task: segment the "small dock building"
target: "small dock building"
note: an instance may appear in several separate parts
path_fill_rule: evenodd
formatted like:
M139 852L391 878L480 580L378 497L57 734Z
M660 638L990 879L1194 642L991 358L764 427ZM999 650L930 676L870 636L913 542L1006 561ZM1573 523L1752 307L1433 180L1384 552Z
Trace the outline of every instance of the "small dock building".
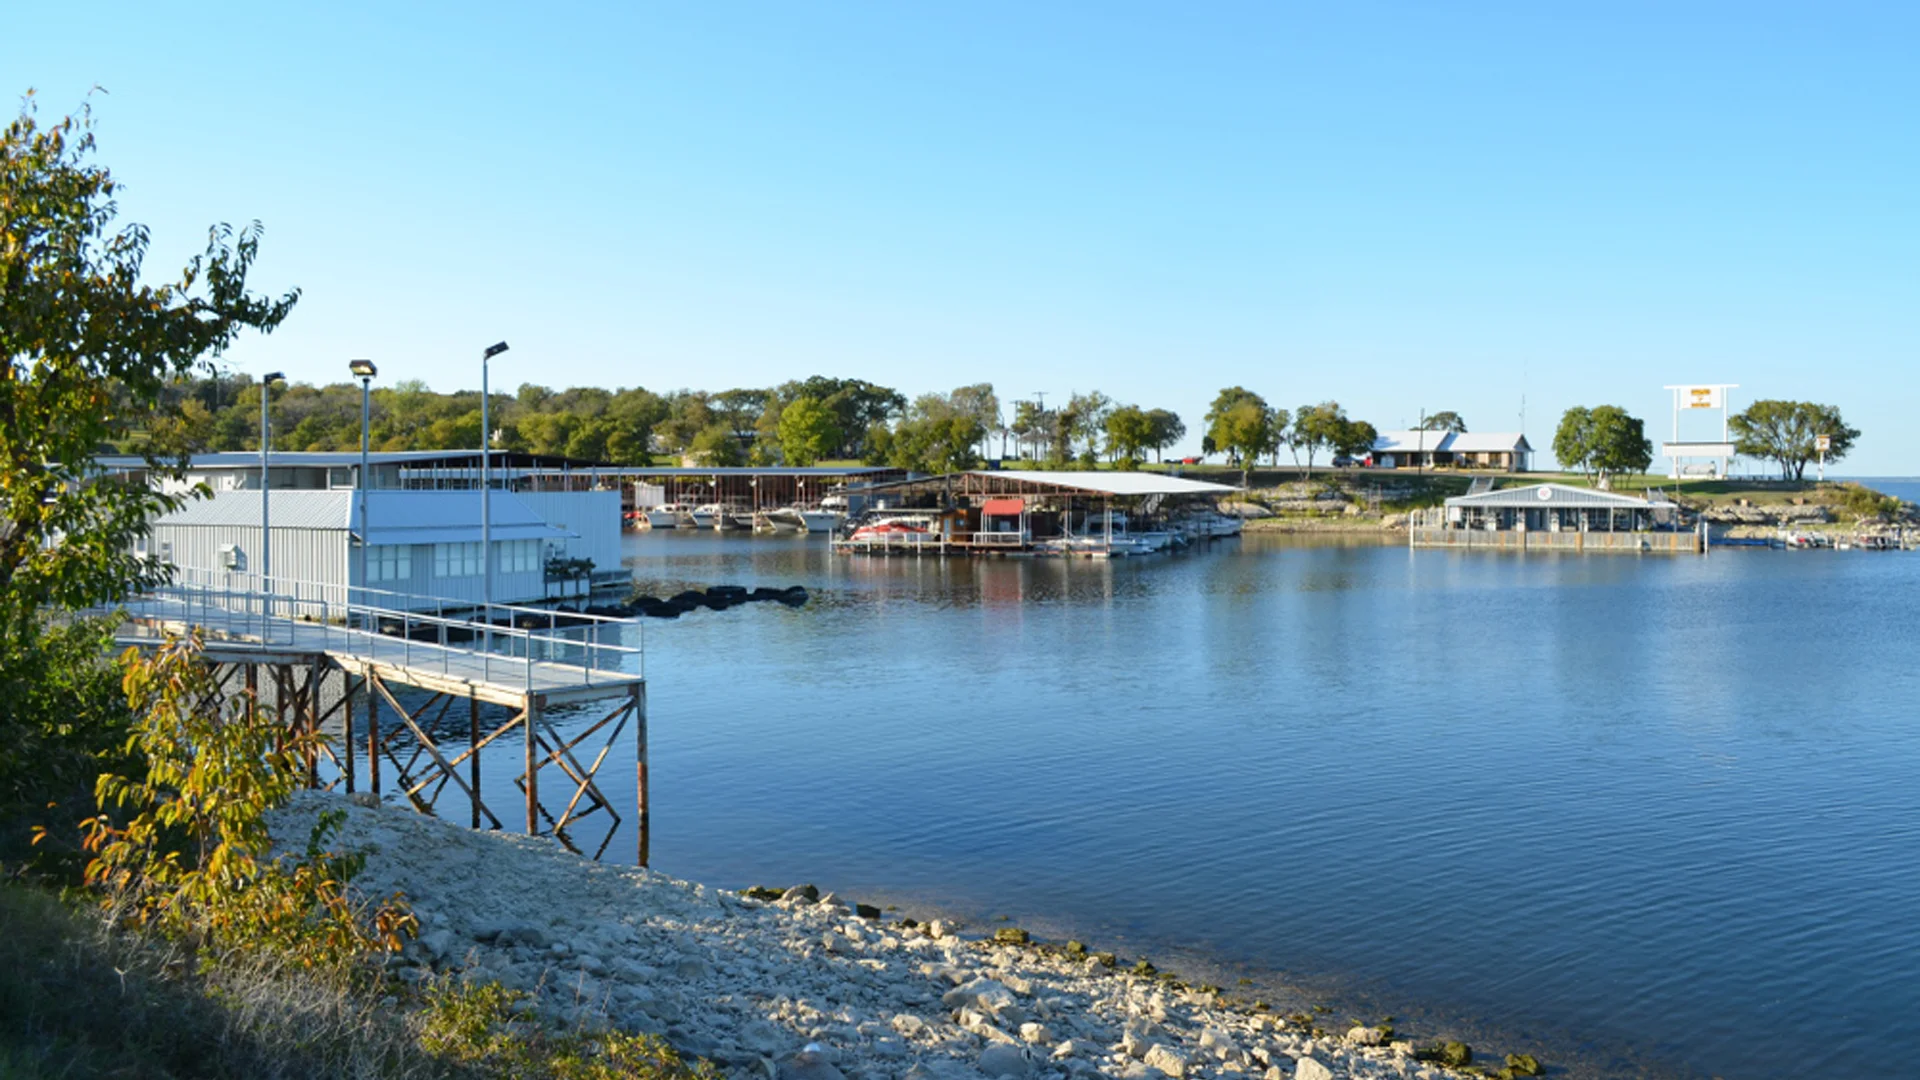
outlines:
M1488 489L1446 499L1442 507L1417 511L1409 524L1409 546L1486 550L1694 554L1705 551L1705 535L1698 527L1686 527L1680 506L1664 497L1638 497L1556 483L1542 483L1502 489Z

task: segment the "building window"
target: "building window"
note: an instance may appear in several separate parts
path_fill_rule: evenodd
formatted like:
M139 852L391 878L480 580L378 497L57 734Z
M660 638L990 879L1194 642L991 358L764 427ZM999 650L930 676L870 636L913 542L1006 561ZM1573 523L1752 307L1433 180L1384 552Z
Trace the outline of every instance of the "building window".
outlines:
M439 578L478 576L482 573L481 546L480 542L461 542L457 543L439 543L434 545L434 575Z
M500 544L499 570L503 573L525 573L534 572L540 569L539 554L539 541L535 540L506 541Z
M368 549L368 567L369 583L411 580L412 575L412 545L375 545Z

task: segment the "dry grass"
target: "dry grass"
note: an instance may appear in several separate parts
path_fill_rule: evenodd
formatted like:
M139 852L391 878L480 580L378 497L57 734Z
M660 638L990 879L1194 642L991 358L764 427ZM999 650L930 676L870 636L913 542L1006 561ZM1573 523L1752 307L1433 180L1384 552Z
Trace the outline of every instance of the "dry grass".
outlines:
M402 1016L371 995L353 993L342 980L274 966L267 961L232 958L204 974L176 945L107 931L103 921L36 888L0 885L0 1064L0 1078L210 1078L435 1077L459 1074L418 1048Z
M435 977L410 990L398 984L305 971L261 950L223 954L215 964L198 961L168 939L111 929L97 909L75 908L38 888L0 883L0 1080L198 1080L320 1080L489 1080L537 1076L565 1080L716 1080L718 1073L705 1062L686 1063L661 1039L540 1022L522 1011L522 997L490 982L469 985L457 976Z

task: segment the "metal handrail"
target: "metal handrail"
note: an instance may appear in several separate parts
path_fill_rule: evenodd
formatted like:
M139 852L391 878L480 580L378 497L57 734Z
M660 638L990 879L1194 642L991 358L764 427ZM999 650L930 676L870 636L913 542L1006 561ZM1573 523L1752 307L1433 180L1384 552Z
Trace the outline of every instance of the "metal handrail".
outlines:
M496 659L520 660L520 676L531 688L536 663L578 669L583 685L592 685L597 674L644 675L644 628L636 621L566 612L567 626L560 626L561 612L519 605L488 604L337 584L274 578L271 594L259 587L258 576L247 573L175 567L176 581L152 587L128 601L180 606L184 622L238 632L265 644L292 643L301 627L318 627L329 648L337 636L344 651L362 653L353 643L366 644L365 655L377 657L397 642L403 663L415 667L414 649L424 649L429 666L437 655L441 671L450 672L455 655L481 656L483 678L493 682ZM600 640L609 626L623 632L631 628L642 636L638 646ZM364 593L397 598L406 603L392 607L353 602L353 596ZM449 640L464 635L478 636L480 648L449 646ZM544 628L518 625L516 617L545 622ZM214 578L238 579L249 587L240 590ZM416 641L419 629L428 629L435 640ZM397 638L381 629L396 624L400 627ZM637 672L626 669L627 657L633 657ZM509 621L503 626L494 622L503 612ZM467 617L446 614L449 606Z

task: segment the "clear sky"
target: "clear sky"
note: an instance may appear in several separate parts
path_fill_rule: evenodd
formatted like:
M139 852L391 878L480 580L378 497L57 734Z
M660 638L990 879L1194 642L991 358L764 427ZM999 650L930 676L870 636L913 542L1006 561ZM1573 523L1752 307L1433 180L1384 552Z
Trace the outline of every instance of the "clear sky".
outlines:
M1623 404L1666 437L1669 382L1739 382L1735 406L1759 396L1830 401L1865 433L1846 472L1920 474L1920 444L1906 434L1920 391L1920 62L1920 5L1905 2L1195 3L855 3L65 4L15 0L0 38L0 88L39 91L44 120L69 112L94 85L102 159L124 183L123 218L154 226L153 269L178 267L215 221L266 222L259 285L306 291L288 325L229 354L238 371L337 381L355 355L442 390L478 386L480 349L506 338L494 385L759 386L816 373L867 378L912 393L986 380L1006 399L1099 388L1118 400L1180 411L1197 443L1200 416L1219 387L1240 383L1287 407L1332 398L1384 429L1453 408L1478 432L1519 428L1542 450L1567 405Z

